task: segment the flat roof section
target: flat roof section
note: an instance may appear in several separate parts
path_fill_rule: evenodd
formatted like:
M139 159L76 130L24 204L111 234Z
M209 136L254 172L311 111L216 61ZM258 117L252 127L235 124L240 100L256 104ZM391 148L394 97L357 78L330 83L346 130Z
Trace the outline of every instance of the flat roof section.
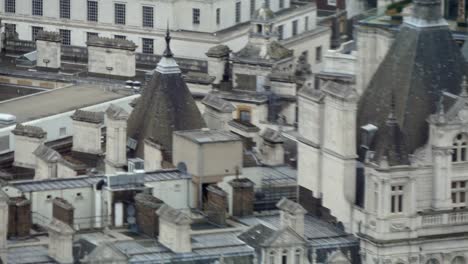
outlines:
M67 87L39 93L0 103L0 112L15 115L18 123L21 123L74 110L81 108L90 106L133 95L124 91L111 91L104 85L85 83L87 84L78 84Z

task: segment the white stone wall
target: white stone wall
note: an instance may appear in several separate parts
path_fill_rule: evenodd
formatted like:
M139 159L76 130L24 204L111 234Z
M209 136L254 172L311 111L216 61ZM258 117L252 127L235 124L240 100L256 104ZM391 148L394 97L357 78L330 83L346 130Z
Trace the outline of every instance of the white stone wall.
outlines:
M39 40L36 41L37 59L36 66L57 69L61 67L61 43L57 42L54 42Z
M191 186L191 180L187 179L183 180L176 180L153 182L147 182L145 185L152 188L152 195L161 200L166 204L176 209L186 209L191 207L191 202L193 192Z
M69 167L60 162L57 165L57 177L60 178L69 178L77 176L77 172L72 169Z
M36 165L36 157L33 153L37 148L41 144L47 139L43 138L41 139L17 135L15 135L16 147L14 153L14 162L15 166L30 168L34 169Z
M338 50L329 50L325 53L324 58L324 65L323 72L330 73L340 74L353 75L353 77L356 73L357 61L355 52L348 54L343 54L339 48Z
M55 259L58 263L65 264L69 264L74 262L73 253L73 234L62 234L55 231L49 231L49 246L48 248L49 256Z
M203 117L207 125L207 127L211 129L228 130L228 122L233 119L232 118L232 114L230 113L221 113L206 106L204 114L203 112Z
M191 252L192 247L191 246L191 234L190 225L177 225L173 223L169 222L164 219L160 218L159 223L159 242L170 249L174 252L178 253Z
M122 166L127 164L127 158L126 154L127 148L127 120L112 120L111 118L107 118L106 121L106 160L111 162L114 166Z
M386 55L394 39L394 35L385 30L376 28L370 28L363 26L359 26L356 31L357 61L357 69L356 88L359 94L363 93L367 87L375 72Z
M88 71L92 73L112 75L119 76L130 77L134 77L136 73L136 67L135 52L133 51L118 49L89 46L88 47ZM108 70L108 66L113 69L110 71Z
M161 169L161 163L163 159L161 150L156 147L152 144L150 144L146 142L144 142L144 167L145 171L153 171Z
M56 178L57 176L57 163L49 163L41 159L36 157L36 165L34 179L39 180L43 179Z
M74 133L73 134L73 143L72 150L80 152L94 154L98 154L102 153L101 140L101 130L102 124L97 124L84 122L73 120Z

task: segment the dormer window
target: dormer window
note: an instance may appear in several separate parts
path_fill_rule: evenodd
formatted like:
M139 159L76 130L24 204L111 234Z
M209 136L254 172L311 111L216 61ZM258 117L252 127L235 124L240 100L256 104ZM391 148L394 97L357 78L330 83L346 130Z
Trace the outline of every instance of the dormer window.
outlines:
M453 143L452 156L452 162L466 162L467 160L467 138L466 134L458 134L455 138Z

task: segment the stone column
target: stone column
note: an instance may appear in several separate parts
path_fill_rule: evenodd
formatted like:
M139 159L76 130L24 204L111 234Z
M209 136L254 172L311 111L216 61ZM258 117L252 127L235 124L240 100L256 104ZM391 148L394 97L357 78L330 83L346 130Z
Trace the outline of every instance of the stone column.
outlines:
M450 209L451 207L451 199L450 182L452 171L451 166L452 152L452 148L434 147L432 148L433 168L432 199L431 205L433 209L439 210Z

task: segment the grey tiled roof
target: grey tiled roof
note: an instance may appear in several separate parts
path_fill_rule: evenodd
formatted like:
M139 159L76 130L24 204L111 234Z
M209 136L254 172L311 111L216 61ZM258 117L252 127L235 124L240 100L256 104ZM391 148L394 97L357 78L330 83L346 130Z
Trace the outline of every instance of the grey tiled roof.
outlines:
M46 137L47 134L42 128L34 126L27 125L17 124L15 128L12 132L14 135L18 135L37 138L42 138Z
M215 109L223 113L231 113L236 109L234 105L228 101L215 94L210 93L203 98L202 103L205 105Z
M25 246L19 247L9 248L7 256L8 258L8 264L34 264L38 263L51 264L59 263L48 256L48 250L46 246Z
M405 136L408 149L408 153L412 153L427 142L429 131L426 119L435 112L437 103L443 90L459 95L462 77L466 71L464 59L447 26L421 28L403 24L385 58L377 70L360 100L358 107L357 128L369 124L375 125L381 130L386 129L385 125L390 109L392 94L395 98L395 117L401 129L401 133Z
M58 152L51 148L43 144L41 144L33 153L35 156L47 162L54 162L59 161L62 157Z
M155 70L153 75L144 88L143 93L134 108L128 120L128 136L133 139L137 140L136 155L142 158L143 154L143 143L146 138L150 138L162 145L163 151L172 152L172 133L175 131L197 129L205 127L205 123L187 86L181 75L177 73L163 74Z
M104 112L96 112L81 110L77 109L71 117L74 120L84 122L93 123L98 124L103 122L104 120Z

